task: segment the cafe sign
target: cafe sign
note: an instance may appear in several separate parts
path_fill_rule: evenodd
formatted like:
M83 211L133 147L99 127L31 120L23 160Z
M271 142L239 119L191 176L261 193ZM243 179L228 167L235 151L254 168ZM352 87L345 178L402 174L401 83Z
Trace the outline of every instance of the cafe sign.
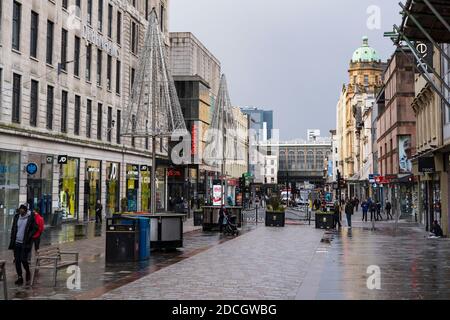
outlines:
M94 30L90 27L86 25L84 25L83 30L83 38L88 42L107 52L107 54L116 58L119 59L120 56L119 51L119 47L114 43Z

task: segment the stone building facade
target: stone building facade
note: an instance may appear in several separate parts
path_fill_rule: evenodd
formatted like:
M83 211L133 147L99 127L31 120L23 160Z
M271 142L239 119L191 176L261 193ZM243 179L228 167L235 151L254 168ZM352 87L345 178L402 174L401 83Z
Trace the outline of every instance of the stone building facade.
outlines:
M103 204L104 214L111 214L122 209L130 211L149 211L151 148L145 140L120 137L123 116L130 94L133 77L138 66L138 54L144 38L149 13L155 8L168 42L167 23L168 2L164 0L96 0L78 1L18 0L1 2L0 77L1 94L0 99L0 216L6 226L18 204L28 202L30 206L41 210L47 223L53 212L60 211L66 221L85 221L94 219L94 209L97 199ZM158 170L158 210L166 210L166 169L162 165ZM168 156L161 140L157 148L161 164ZM37 173L25 168L33 168L33 164L37 164Z

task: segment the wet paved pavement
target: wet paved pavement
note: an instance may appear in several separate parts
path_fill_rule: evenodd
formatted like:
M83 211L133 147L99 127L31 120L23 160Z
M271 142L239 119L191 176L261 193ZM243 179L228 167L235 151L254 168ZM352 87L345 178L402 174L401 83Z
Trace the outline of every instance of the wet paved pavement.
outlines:
M127 263L105 265L105 237L104 226L100 229L94 224L89 225L88 236L83 239L75 237L74 225L64 225L60 228L48 228L43 242L45 247L50 243L54 246L58 245L63 251L76 251L80 253L81 289L71 290L67 288L66 281L70 275L64 269L58 272L57 286L53 288L52 270L41 270L33 287L15 287L13 283L16 279L14 267L12 263L12 252L6 250L4 245L0 251L0 260L7 260L7 271L10 299L91 299L111 290L136 280L144 276L190 257L203 251L227 241L233 238L223 236L217 233L202 232L198 227L191 226L192 219L185 225L184 244L184 248L175 251L163 252L153 252L149 261L137 263ZM243 234L255 227L249 225L243 229Z
M262 224L248 223L247 231L237 238L224 238L216 233L190 232L185 235L185 249L174 252L153 254L149 262L141 264L123 264L119 266L104 266L104 237L91 230L89 238L61 245L66 250L77 249L81 252L81 290L67 290L65 284L68 275L63 272L58 276L58 287L53 290L50 271L38 279L38 284L35 289L11 288L10 294L13 298L36 299L192 299L196 300L213 299L366 299L380 300L405 299L450 299L450 241L446 239L429 239L421 226L404 221L400 222L397 229L394 222L376 222L376 230L371 230L372 224L368 222L361 222L361 214L357 213L353 218L353 229L348 229L344 218L342 230L336 231L315 230L313 221L310 226L303 223L298 225L289 224L284 228L267 228ZM372 265L379 266L381 273L381 290L371 290L367 289L367 268ZM67 231L52 238L62 240L71 238L71 233ZM292 212L288 217L295 219L296 212ZM4 253L0 249L0 259ZM10 265L8 271L12 274Z

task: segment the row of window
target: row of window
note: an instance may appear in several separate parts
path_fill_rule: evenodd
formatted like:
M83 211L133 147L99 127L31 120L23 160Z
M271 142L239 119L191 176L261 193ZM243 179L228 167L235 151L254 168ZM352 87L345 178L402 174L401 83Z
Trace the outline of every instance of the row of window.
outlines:
M22 76L14 73L13 76L12 116L12 122L20 125L21 119L22 105L21 101L22 91ZM30 91L30 125L34 127L38 127L39 105L39 82L35 80L31 80ZM121 144L120 134L121 126L121 110L116 110L116 120L113 120L113 111L112 107L108 107L107 112L107 128L106 135L108 143L112 141L112 131L114 124L116 128L116 143ZM46 111L46 128L53 131L54 121L54 110L55 90L54 86L47 85ZM68 92L62 89L61 96L60 129L62 133L68 133L68 115L69 111ZM74 111L73 117L74 121L73 134L80 135L81 117L81 96L75 94ZM86 103L86 138L92 138L93 134L92 130L93 120L93 101L87 98ZM97 111L96 138L101 141L103 137L103 103L97 103Z
M289 168L292 169L323 169L324 165L324 160L325 160L324 156L322 152L318 151L314 157L314 152L310 151L306 153L306 159L304 152L300 152L296 155L294 152L290 152L286 158L286 153L282 152L280 154L280 168L283 169ZM303 161L300 160L303 159Z

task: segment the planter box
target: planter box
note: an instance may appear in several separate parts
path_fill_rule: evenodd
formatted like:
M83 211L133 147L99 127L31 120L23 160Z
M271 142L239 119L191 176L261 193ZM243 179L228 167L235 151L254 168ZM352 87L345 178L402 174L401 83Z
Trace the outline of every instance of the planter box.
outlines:
M334 227L334 219L333 214L327 213L317 213L316 211L315 216L315 228L318 229L333 229Z
M265 225L268 227L284 227L285 225L285 212L276 212L266 211L265 218Z

